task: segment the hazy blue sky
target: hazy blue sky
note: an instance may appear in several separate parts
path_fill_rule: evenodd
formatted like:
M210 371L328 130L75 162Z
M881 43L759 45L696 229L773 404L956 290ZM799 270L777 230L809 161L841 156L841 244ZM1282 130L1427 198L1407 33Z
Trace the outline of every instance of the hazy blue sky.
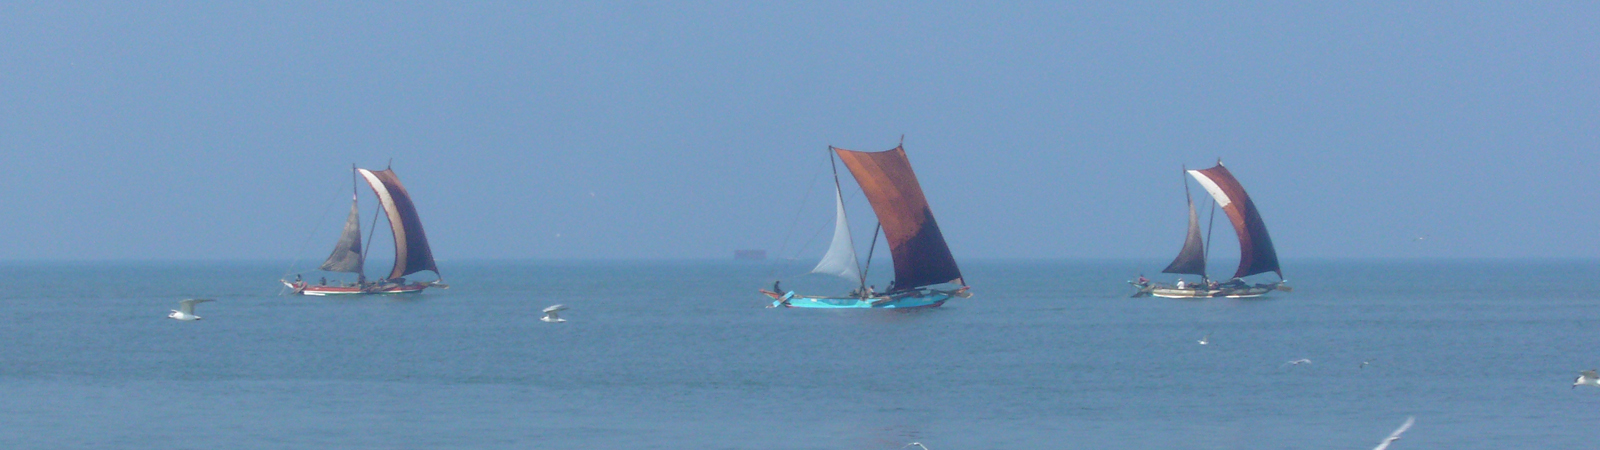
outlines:
M1600 252L1600 7L1592 2L1483 4L1455 2L883 3L843 2L428 4L320 3L0 3L0 259L321 258L336 240L350 187L349 164L381 168L389 159L414 196L438 258L593 258L728 257L735 248L780 249L792 226L799 241L832 223L823 175L828 144L859 150L891 149L901 136L956 257L1171 257L1182 243L1185 220L1179 166L1206 167L1219 155L1252 194L1283 257L1596 257ZM825 233L806 251L819 256Z

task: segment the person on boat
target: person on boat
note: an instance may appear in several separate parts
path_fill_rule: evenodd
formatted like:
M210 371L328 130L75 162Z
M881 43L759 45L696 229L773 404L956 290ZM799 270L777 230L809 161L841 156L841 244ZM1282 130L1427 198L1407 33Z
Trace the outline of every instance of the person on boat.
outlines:
M322 277L319 281L319 286L326 286L326 277Z
M782 293L782 291L780 285L780 281L775 281L773 287L773 292L776 293Z
M1185 289L1187 285L1185 281L1184 280L1180 278L1176 283L1176 288L1181 289Z
M296 274L296 277L295 282L298 283L302 282L302 277L300 274Z
M358 274L357 286L363 286L367 284L364 274Z
M875 296L875 285L872 285L867 288L865 296L867 297L871 297Z
M1141 273L1138 278L1137 280L1137 284L1141 286L1147 285L1149 282L1148 278L1147 278Z

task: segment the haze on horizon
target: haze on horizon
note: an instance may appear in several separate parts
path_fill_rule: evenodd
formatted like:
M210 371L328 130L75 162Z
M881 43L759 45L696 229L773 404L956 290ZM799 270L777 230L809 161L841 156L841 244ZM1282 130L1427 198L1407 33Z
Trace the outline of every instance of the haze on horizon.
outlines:
M1282 258L1343 257L1593 258L1600 253L1600 30L1600 5L1592 3L1057 3L1003 4L843 2L654 4L589 2L370 6L319 2L0 4L0 186L0 260L209 259L317 259L331 247L349 199L351 163L380 170L389 161L414 196L437 258L727 258L735 248L769 249L779 256L832 222L826 146L870 151L892 149L901 138L956 258L1170 258L1182 243L1185 218L1179 167L1204 168L1221 157L1254 197ZM817 257L826 243L812 242L805 257Z

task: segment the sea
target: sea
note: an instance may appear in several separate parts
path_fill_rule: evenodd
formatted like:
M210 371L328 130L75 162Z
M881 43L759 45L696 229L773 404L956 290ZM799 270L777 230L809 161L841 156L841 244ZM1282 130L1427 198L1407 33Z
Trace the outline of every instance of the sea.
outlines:
M973 297L923 311L775 309L757 290L782 279L786 288L846 291L849 284L803 274L807 267L792 261L439 261L449 287L411 296L313 297L282 295L283 262L57 262L0 264L10 281L0 295L0 449L900 449L915 441L930 449L1371 449L1411 416L1416 422L1390 449L1585 448L1600 439L1600 387L1570 385L1579 372L1600 364L1600 260L1284 260L1285 275L1295 290L1257 299L1182 300L1130 297L1129 279L1164 266L1164 260L961 260ZM167 320L180 299L200 297L198 322ZM566 323L542 323L540 309L564 303Z

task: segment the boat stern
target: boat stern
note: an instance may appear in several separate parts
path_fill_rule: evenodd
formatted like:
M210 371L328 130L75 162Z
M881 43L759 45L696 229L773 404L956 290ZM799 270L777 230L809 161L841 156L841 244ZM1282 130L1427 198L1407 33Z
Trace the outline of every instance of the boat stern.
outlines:
M1151 297L1153 292L1156 287L1153 283L1147 282L1139 282L1131 280L1127 282L1135 288L1135 292L1129 298L1133 298Z

